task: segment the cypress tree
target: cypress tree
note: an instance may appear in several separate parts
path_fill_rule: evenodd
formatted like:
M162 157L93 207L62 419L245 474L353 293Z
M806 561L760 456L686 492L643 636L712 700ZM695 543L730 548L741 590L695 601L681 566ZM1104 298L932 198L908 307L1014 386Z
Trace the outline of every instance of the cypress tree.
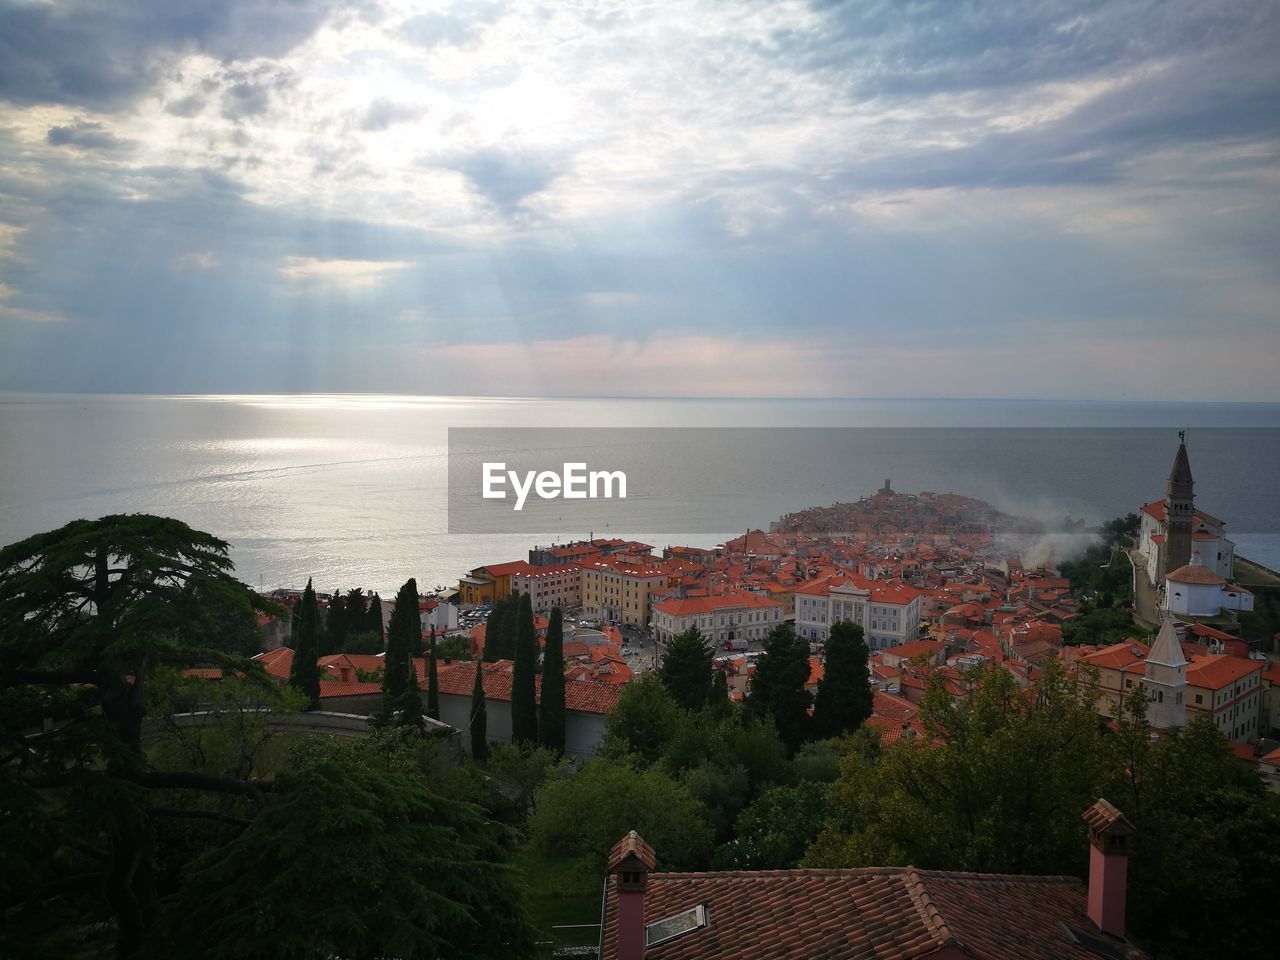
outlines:
M538 648L530 595L524 594L519 597L516 619L516 637L512 687L512 726L513 742L520 744L535 744L538 739L538 726L536 676L537 670Z
M384 711L390 712L400 708L402 696L408 686L411 675L415 678L411 655L414 638L420 635L420 622L417 615L417 596L416 579L410 578L398 592L387 635L387 647L384 659L383 694ZM375 593L375 602L380 611L380 601Z
M764 640L764 655L758 660L747 705L754 713L772 718L789 753L794 753L808 736L810 695L805 688L809 675L809 653L807 643L797 635L790 623L783 623L771 630Z
M565 741L565 685L563 651L563 620L561 608L557 607L551 610L543 655L540 710L538 730L540 743L554 751L558 755L563 753Z
M289 685L302 692L307 699L309 711L319 709L319 672L318 668L319 616L312 582L310 578L302 597L294 609L293 658L290 671Z
M410 661L405 688L396 705L396 725L401 726L411 726L421 730L425 728L422 700L416 674Z
M715 714L727 713L730 705L727 677L723 669L713 670L712 680L707 709Z
M486 704L483 683L484 661L477 660L471 703L469 724L473 759L479 762L485 761L488 757Z
M819 738L832 738L857 730L872 713L873 698L868 671L869 650L865 642L863 628L858 624L842 622L832 626L825 648L825 671L816 694L812 717L813 735Z
M439 692L437 664L436 634L433 626L430 633L428 670L427 677L427 713L430 718L436 720L440 719Z
M330 600L326 619L325 639L323 655L343 652L346 646L347 632L346 601L341 591L335 590Z
M516 636L519 618L520 600L518 594L514 594L502 600L495 602L486 626L484 657L486 661L493 662L498 660L515 658Z
M365 622L364 631L375 633L381 642L384 638L384 632L382 602L379 594L375 592L370 600L365 613Z
M681 708L696 712L704 707L711 691L713 650L706 638L696 627L692 627L671 640L664 651L660 675L663 684Z

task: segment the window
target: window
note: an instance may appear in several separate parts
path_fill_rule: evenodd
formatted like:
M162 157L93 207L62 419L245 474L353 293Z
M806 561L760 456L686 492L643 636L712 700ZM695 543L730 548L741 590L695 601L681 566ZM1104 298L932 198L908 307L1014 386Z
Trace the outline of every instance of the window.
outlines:
M1195 694L1195 700L1196 704L1202 704L1203 700L1203 696L1200 694Z

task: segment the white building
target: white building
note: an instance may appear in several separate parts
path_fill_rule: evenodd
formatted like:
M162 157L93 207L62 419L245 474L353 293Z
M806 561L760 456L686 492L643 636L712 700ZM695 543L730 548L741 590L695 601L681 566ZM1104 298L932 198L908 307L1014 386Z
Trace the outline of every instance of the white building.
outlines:
M1225 522L1194 506L1194 485L1185 444L1179 446L1167 484L1165 498L1141 506L1141 521L1137 545L1138 563L1145 571L1152 586L1160 586L1166 575L1190 562L1193 552L1198 551L1206 568L1224 579L1232 578L1235 546L1225 535Z
M783 620L783 605L777 602L752 593L742 592L715 596L664 600L654 605L651 624L658 643L664 643L695 626L718 647L732 640L759 641Z
M795 591L795 622L798 635L814 642L825 642L834 623L851 622L862 626L868 647L872 652L901 645L918 638L923 593L901 581L876 581L850 575L837 575L797 587Z
M1220 614L1223 609L1245 612L1252 611L1254 598L1251 592L1237 585L1231 584L1204 565L1198 551L1192 554L1191 562L1167 574L1164 579L1166 606L1171 612L1197 617L1211 617Z

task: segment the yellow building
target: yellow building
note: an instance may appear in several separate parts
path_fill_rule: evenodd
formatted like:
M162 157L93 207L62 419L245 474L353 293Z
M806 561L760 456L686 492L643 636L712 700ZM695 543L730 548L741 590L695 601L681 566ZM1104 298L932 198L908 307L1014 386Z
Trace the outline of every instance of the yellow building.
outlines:
M486 565L472 570L459 580L458 598L461 605L477 605L490 604L508 597L513 591L512 581L514 576L531 573L534 569L527 561L514 561L507 563Z
M622 625L642 627L648 624L654 597L663 595L670 587L668 574L664 569L636 558L602 558L579 562L582 610L586 615L606 622L615 621Z

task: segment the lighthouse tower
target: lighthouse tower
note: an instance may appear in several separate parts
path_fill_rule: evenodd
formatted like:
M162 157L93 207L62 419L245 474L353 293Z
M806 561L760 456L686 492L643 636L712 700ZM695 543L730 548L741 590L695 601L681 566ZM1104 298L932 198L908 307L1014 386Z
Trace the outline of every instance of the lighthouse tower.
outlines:
M1162 576L1189 564L1191 558L1192 542L1194 486L1185 443L1185 434L1180 432L1180 442L1166 486L1166 524Z

